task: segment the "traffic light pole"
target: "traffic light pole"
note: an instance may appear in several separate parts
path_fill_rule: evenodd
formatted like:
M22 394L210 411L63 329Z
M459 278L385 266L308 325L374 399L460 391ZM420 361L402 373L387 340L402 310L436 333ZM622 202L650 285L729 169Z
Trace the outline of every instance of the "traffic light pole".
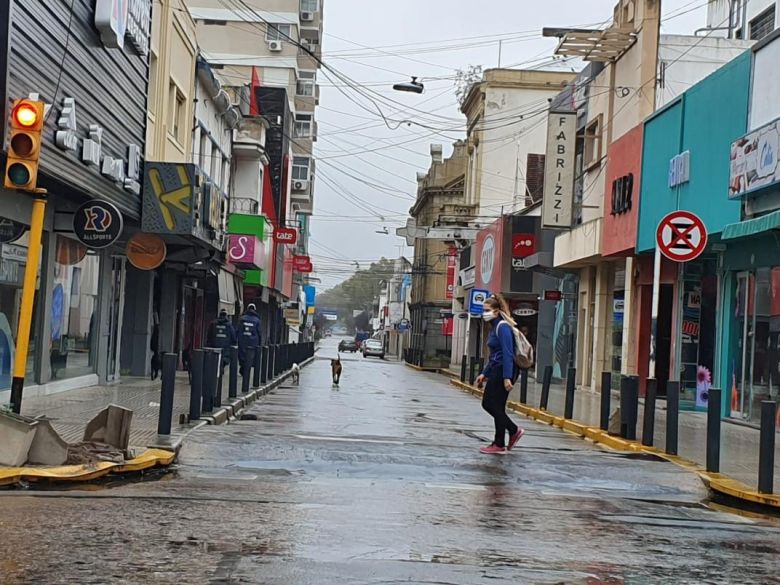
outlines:
M27 259L24 276L19 323L17 335L11 390L11 406L14 413L20 414L29 346L35 290L41 253L41 245L46 204L46 193L43 189L35 195L33 202Z

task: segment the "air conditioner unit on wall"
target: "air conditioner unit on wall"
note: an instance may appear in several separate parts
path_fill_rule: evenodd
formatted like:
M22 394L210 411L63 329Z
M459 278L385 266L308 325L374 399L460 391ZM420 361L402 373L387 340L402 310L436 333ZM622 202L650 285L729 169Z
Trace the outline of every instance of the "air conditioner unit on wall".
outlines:
M304 180L294 180L292 185L294 191L304 191L308 189L308 181Z
M282 41L276 40L272 41L269 41L268 46L269 50L274 52L278 52L282 51L283 47L283 45Z
M300 17L301 21L306 22L312 22L314 19L314 13L312 12L305 11L300 13Z

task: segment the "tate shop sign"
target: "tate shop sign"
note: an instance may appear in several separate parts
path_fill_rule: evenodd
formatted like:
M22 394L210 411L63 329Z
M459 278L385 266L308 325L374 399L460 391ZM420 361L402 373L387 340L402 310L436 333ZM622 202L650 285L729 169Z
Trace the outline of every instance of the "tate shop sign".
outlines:
M276 228L274 232L273 238L275 243L282 244L287 244L294 245L297 241L297 231L293 228Z

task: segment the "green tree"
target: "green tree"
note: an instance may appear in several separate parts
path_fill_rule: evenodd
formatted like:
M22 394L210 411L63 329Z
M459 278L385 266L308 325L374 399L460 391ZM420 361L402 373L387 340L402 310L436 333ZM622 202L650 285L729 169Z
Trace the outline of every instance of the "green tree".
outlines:
M371 264L369 268L358 271L341 283L330 289L318 294L316 302L318 308L342 309L346 312L349 326L351 322L352 310L370 310L375 298L381 289L381 281L388 281L392 278L394 271L394 260L382 258L377 262Z

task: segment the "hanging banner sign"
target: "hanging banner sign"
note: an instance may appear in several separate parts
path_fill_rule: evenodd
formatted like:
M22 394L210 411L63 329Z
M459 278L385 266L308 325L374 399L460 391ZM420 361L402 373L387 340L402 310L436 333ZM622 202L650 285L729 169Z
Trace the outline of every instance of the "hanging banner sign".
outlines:
M123 230L123 216L117 207L109 202L97 200L91 200L79 207L74 214L73 223L73 230L77 239L86 246L93 249L102 249L110 246L118 240Z
M544 227L557 228L570 228L573 223L573 213L576 137L576 112L551 112L548 119L546 158L545 159L545 173L544 194L542 212L542 223Z

